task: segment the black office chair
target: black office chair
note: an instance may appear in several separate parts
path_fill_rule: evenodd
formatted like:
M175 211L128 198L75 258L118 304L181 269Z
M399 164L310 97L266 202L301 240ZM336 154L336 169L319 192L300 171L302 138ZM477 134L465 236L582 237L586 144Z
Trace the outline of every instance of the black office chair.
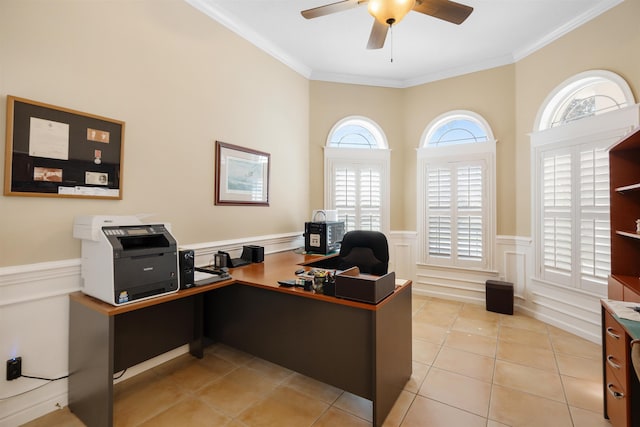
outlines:
M388 270L389 252L388 245L386 237L383 233L375 231L355 230L346 233L343 237L339 254L338 269L343 270L356 266L359 268L361 273L376 275L380 276L386 274Z

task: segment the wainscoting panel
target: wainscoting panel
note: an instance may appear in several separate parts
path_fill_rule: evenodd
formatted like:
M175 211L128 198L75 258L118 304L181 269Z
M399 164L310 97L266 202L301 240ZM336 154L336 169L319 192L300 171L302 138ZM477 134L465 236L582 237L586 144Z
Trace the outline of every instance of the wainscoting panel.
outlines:
M68 374L68 347L69 313L68 294L82 289L81 259L59 261L0 268L0 349L4 360L18 356L22 357L22 374L56 379ZM0 427L11 427L20 425L66 405L68 401L67 379L51 382L21 377L12 381L0 380ZM240 256L243 245L259 245L265 247L265 254L305 247L302 232L263 236L241 240L225 241L180 246L186 249L194 249L197 266L210 264L217 250L225 250L233 256ZM183 346L167 353L128 369L123 380L187 352L189 346Z

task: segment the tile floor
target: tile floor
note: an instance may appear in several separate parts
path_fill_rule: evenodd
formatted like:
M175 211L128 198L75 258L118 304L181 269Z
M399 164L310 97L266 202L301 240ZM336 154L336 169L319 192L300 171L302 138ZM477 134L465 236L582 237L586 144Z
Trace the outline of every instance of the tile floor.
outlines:
M501 427L505 426L582 427L611 426L602 414L601 350L600 346L518 313L512 316L487 312L482 306L413 295L413 374L384 425L406 427ZM372 417L371 402L223 345L214 345L206 349L206 355L201 361L185 355L116 385L114 417L116 427L201 426L255 427L259 426L332 427L370 426ZM52 426L83 426L81 422L65 408L28 423L29 427Z

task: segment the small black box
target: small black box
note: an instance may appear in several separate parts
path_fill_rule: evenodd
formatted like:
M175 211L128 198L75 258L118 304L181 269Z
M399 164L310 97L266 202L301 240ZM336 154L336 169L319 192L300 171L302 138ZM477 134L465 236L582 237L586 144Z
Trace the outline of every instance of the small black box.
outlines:
M395 272L390 272L382 276L375 276L367 274L360 274L359 267L353 267L340 273L335 276L335 296L338 297L367 303L376 304L394 292L395 288Z
M260 263L264 261L264 247L255 245L244 245L241 257L244 260L253 263Z
M486 280L486 310L499 313L513 315L514 297L514 288L513 283L495 280Z

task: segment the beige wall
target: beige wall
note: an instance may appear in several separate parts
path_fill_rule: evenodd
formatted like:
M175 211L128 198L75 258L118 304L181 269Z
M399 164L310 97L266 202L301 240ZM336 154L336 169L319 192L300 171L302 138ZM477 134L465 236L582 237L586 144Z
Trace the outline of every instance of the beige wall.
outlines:
M332 125L348 115L363 115L377 122L385 132L391 149L391 230L416 230L416 185L415 152L423 131L432 119L451 109L469 109L485 117L497 138L497 234L530 236L530 172L529 137L538 110L547 95L558 85L576 73L595 68L612 70L625 78L637 94L640 83L640 35L636 21L640 13L640 1L629 0L515 64L405 89L384 88L308 81L180 0L119 2L1 0L0 11L0 96L15 95L126 121L123 201L70 200L4 196L0 198L0 266L79 257L79 243L71 237L72 217L81 214L116 214L155 213L154 220L170 222L180 243L186 244L300 230L311 210L323 207L323 147ZM272 153L270 208L213 206L214 143L215 139ZM0 112L5 115L4 101Z
M636 0L626 0L621 4L542 49L518 62L516 66L516 167L518 172L515 192L517 216L516 234L522 236L531 236L530 146L528 134L533 131L536 116L545 99L555 88L574 75L584 71L599 69L609 70L622 76L631 87L637 102L640 88L640 32L638 22L640 15L640 2Z
M391 150L391 230L416 230L416 153L422 134L431 121L441 114L451 110L468 109L481 115L490 123L495 137L499 140L497 152L498 233L509 234L513 232L515 220L513 189L514 175L514 93L513 65L487 71L431 83L408 89L395 89L317 82L311 82L311 118L310 133L312 185L311 197L313 205L319 207L322 203L323 188L322 184L323 160L321 147L325 145L328 133L337 121L349 115L363 115L377 122L386 134Z
M388 135L392 149L392 199L391 230L415 230L417 226L416 211L416 150L426 126L439 115L451 110L464 109L473 111L484 117L491 127L497 140L497 234L529 237L531 233L530 148L528 135L533 129L536 114L547 96L554 88L573 75L592 69L606 69L620 74L637 93L640 83L640 33L636 19L640 14L640 1L627 0L615 8L515 64L404 89L385 89L318 82L311 83L311 138L312 204L317 207L322 201L321 180L314 177L322 177L322 161L320 147L325 142L327 134L335 122L349 114L366 115L377 122Z
M496 186L497 210L497 234L513 234L515 222L513 200L514 162L514 108L513 89L514 85L513 66L506 66L490 70L431 83L405 90L406 117L405 122L407 137L405 147L407 160L404 168L405 202L405 229L415 230L417 226L416 213L416 156L415 151L418 147L423 133L432 120L444 113L454 110L470 110L482 116L489 124L498 142L496 148L497 182Z
M73 1L1 0L0 5L0 133L5 133L6 95L12 95L126 121L123 183L124 197L122 201L1 196L0 201L0 267L80 257L80 243L71 237L74 215L153 213L152 221L171 222L175 239L184 244L298 231L309 214L308 167L309 81L180 0L100 1ZM271 153L270 207L238 207L214 206L214 145L215 139Z
M403 120L404 110L401 91L396 89L312 81L310 87L310 135L309 139L310 151L310 192L312 209L324 208L324 164L323 150L330 130L338 121L348 116L364 116L376 122L382 129L386 136L391 152L391 202L393 207L391 212L390 225L392 230L402 230L404 225L402 214L405 201L402 189L404 179L402 171L406 161L404 148L405 140Z

